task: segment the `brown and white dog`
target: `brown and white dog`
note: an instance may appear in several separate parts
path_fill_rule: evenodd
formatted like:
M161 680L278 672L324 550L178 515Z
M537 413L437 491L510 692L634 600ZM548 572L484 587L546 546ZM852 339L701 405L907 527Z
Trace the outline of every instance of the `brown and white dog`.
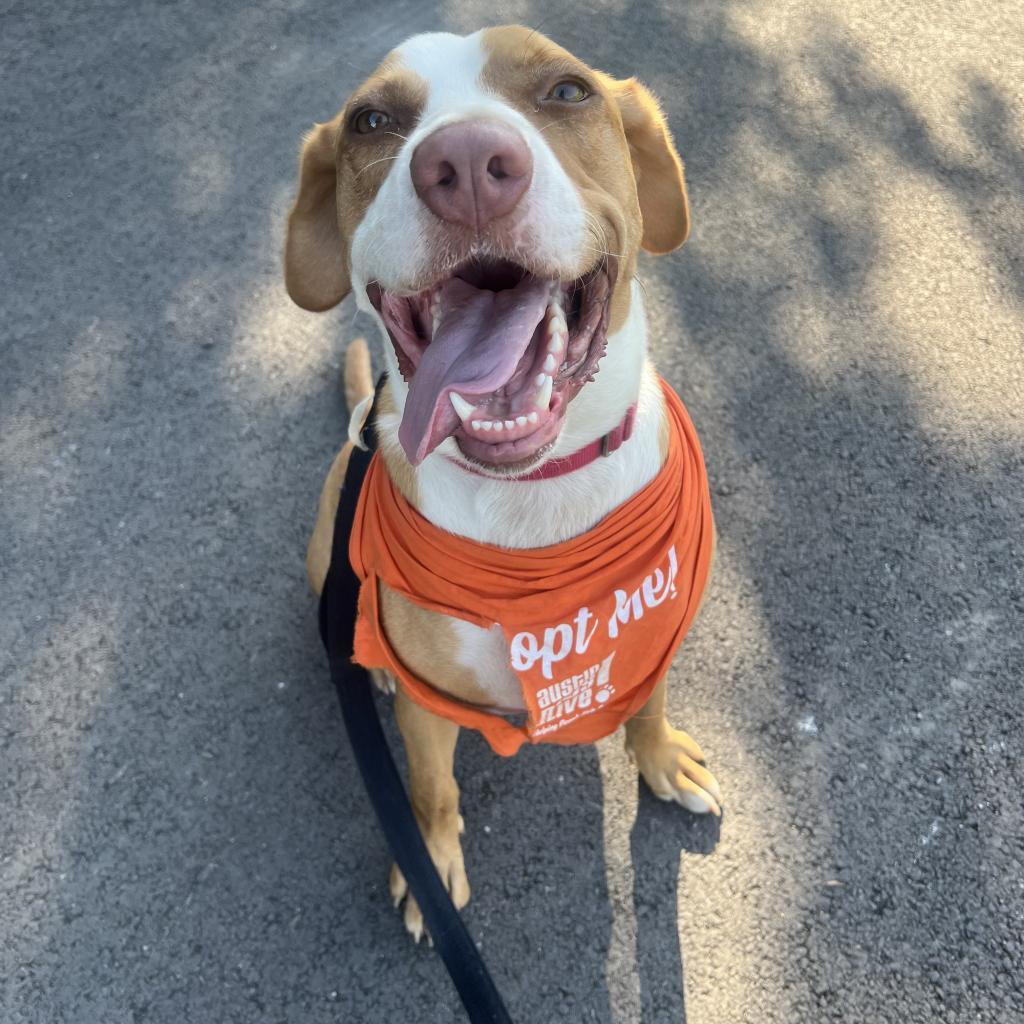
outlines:
M302 148L297 198L289 216L285 257L286 285L293 300L306 310L327 311L351 292L384 333L389 386L383 395L377 429L385 465L397 488L423 516L446 531L509 549L557 544L585 532L654 479L666 456L668 430L663 396L646 352L645 312L635 278L638 250L666 254L684 243L691 225L682 165L655 98L636 80L617 80L593 69L536 32L512 25L459 36L439 33L415 36L391 52L333 120L315 127ZM401 661L431 686L483 708L524 706L502 631L431 613L382 586L380 599L386 635ZM469 901L453 758L459 726L420 707L397 689L394 708L407 749L412 803L434 860L458 907ZM719 789L696 742L665 720L665 680L625 728L626 744L652 792L696 812L719 814ZM329 564L333 521L350 450L347 444L334 461L324 486L306 563L312 585L319 592ZM454 341L470 358L471 401L451 387L444 361L425 357L441 318L468 315L473 338ZM571 473L524 483L516 478L609 434L636 405L630 444ZM359 425L372 384L366 345L359 341L348 349L345 392ZM544 319L525 352L513 337L523 292ZM418 940L424 929L419 909L409 896L404 911L406 927ZM389 885L397 906L406 894L405 880L393 866Z

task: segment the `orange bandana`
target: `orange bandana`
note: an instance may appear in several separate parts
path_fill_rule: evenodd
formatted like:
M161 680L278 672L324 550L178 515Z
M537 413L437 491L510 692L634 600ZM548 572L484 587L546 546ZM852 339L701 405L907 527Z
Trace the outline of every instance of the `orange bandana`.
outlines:
M511 755L525 742L590 743L609 734L642 707L667 669L696 612L710 567L713 531L707 476L696 432L679 397L662 381L670 427L669 453L655 480L585 533L560 544L531 549L507 549L463 538L438 528L421 516L395 488L378 453L367 470L350 538L349 557L361 584L354 659L363 666L389 670L414 702L465 727L481 731L498 754ZM520 681L527 714L524 726L515 725L498 714L450 697L411 674L399 661L382 628L378 599L378 580L421 607L486 628L499 624L509 642L511 667Z

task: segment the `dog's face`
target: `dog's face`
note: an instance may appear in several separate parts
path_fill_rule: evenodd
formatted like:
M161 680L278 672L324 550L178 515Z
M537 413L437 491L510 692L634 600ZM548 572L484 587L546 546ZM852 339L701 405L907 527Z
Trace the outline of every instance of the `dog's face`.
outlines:
M681 164L655 99L635 80L619 81L593 70L537 32L513 26L487 29L466 37L435 33L414 37L392 52L330 122L316 126L302 150L298 195L289 219L285 258L287 287L294 301L308 310L328 310L354 288L359 307L379 317L393 345L393 366L406 383L399 438L413 465L452 436L454 456L510 473L525 471L543 460L561 431L570 404L597 371L609 337L626 321L638 249L664 253L681 245L689 232L689 213Z

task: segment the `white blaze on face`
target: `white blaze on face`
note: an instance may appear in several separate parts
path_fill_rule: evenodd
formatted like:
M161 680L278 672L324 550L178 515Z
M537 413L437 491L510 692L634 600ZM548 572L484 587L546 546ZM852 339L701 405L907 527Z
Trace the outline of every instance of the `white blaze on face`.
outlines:
M532 182L514 214L514 237L531 263L562 269L558 276L566 280L576 277L587 261L584 249L586 215L577 189L538 130L499 95L483 85L483 73L489 56L481 31L465 37L444 33L430 33L413 37L395 50L390 58L423 80L428 97L418 123L404 142L384 182L354 234L352 242L352 278L359 307L376 317L365 294L366 284L376 282L389 291L400 293L416 290L436 277L433 268L444 249L446 227L421 201L414 188L409 166L415 149L428 135L446 124L479 117L498 120L518 130L530 148L534 166Z

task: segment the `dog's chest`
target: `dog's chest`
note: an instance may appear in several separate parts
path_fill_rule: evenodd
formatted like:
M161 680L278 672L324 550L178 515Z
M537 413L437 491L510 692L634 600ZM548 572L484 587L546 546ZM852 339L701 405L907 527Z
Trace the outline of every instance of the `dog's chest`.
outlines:
M497 624L486 630L460 619L450 619L459 646L456 656L457 662L473 673L479 689L488 695L492 705L497 708L521 710L526 708L519 679L511 669L509 645L501 629Z
M649 483L657 474L666 456L661 437L665 411L653 370L648 368L641 387L636 426L632 438L613 458L599 459L575 473L529 484L485 482L446 460L433 459L430 471L418 474L419 510L437 526L480 542L508 548L536 548L561 543L584 533ZM458 646L455 656L460 665L472 672L479 688L497 708L518 709L525 707L519 677L512 671L509 645L500 623L485 629L461 619L449 618ZM437 680L440 689L445 689L443 681Z

